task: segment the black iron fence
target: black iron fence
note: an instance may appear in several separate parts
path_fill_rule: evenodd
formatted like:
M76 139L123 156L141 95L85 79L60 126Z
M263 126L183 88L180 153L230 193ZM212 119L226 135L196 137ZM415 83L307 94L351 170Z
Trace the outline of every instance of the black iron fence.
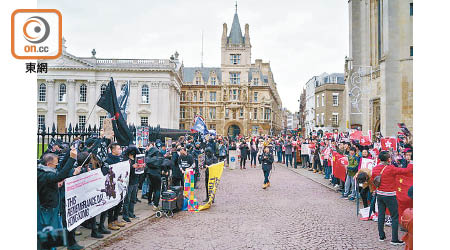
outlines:
M92 136L98 137L100 134L100 128L97 128L97 125L80 128L77 123L73 129L72 124L62 132L57 130L55 124L53 124L52 128L48 127L44 127L38 128L37 137L37 151L38 157L46 150L46 146L52 139L61 141L70 144L76 138L83 140L83 141ZM149 126L149 141L153 142L159 139L164 142L165 137L169 137L176 141L180 136L188 135L194 135L194 133L189 130L171 129L165 128L161 128L159 125L155 127ZM129 125L129 128L133 136L134 140L136 139L136 125Z

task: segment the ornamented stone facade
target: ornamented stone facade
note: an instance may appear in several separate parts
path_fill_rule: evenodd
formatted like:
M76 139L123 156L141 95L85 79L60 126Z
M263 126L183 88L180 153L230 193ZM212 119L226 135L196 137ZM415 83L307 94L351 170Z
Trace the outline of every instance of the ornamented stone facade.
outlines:
M350 54L346 61L345 70L346 84L345 95L349 97L346 106L345 118L348 128L361 127L364 132L370 129L375 132L381 132L383 136L395 136L398 130L397 123L404 122L409 129L413 129L413 0L403 0L391 1L385 0L349 0L350 42Z
M183 78L184 79L181 92L180 123L180 128L189 129L193 124L193 119L197 114L203 116L209 129L215 129L218 134L225 135L235 135L239 134L246 135L277 134L283 129L282 118L282 105L270 65L257 58L253 64L251 60L251 48L248 23L245 27L245 32L243 36L237 13L235 13L231 29L228 35L227 23L223 23L223 30L221 42L221 67L184 67Z
M100 59L95 57L95 49L92 53L92 57L77 57L67 52L64 44L62 56L55 60L45 60L39 61L48 63L48 74L39 74L37 79L38 99L37 106L38 124L51 127L54 123L58 131L63 132L71 124L73 128L77 124L81 127L90 125L99 127L106 116L106 111L97 106L96 103L109 82L111 76L114 80L118 96L123 85L130 81L130 89L129 104L127 114L129 124L154 126L159 125L164 128L179 128L179 103L182 78L182 65L178 60L178 52L169 59Z

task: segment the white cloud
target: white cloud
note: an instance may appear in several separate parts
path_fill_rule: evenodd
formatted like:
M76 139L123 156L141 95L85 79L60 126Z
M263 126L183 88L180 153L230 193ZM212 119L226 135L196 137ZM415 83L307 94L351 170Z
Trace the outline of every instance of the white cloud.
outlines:
M200 66L201 48L201 33L204 32L204 66L220 66L220 42L222 31L222 24L226 21L230 30L235 8L235 1L181 0L152 1L144 0L113 1L97 0L62 1L58 0L38 0L38 8L54 8L61 11L63 18L63 34L67 41L68 51L76 56L90 56L90 51L95 47L98 58L167 58L177 50L187 66ZM312 76L325 72L344 72L344 58L348 53L348 1L330 0L294 0L286 1L258 0L240 0L238 4L238 15L243 31L245 23L250 24L250 36L252 47L252 59L260 58L271 63L272 69L284 107L297 112L301 88Z

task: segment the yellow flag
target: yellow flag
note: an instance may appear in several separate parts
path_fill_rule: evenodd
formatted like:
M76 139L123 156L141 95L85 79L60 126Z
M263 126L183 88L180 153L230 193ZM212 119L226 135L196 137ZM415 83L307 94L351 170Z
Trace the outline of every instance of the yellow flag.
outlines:
M220 180L224 167L224 161L208 166L209 172L208 191L209 195L209 199L207 203L201 206L199 206L199 211L207 209L211 206L215 196L217 188L219 184Z

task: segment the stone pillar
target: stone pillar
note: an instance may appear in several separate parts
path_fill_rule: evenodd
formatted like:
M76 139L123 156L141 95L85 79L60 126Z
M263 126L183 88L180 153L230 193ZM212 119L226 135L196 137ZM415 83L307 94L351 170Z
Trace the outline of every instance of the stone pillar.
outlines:
M139 105L141 98L141 96L139 92L138 82L134 80L130 82L130 88L129 101L128 99L129 104L128 111L129 109L130 113L128 117L128 123L138 125L138 119L137 114Z
M54 80L46 80L47 92L47 112L45 122L46 127L51 127L54 122L56 126L56 124L55 107L57 99L56 97L55 99L55 85Z
M76 99L77 90L76 87L76 83L74 79L70 79L66 80L66 99L68 112L67 113L66 121L67 127L70 122L74 128L78 121L76 114L76 103L78 102Z
M88 111L88 115L87 113L86 119L90 118L89 119L87 122L86 127L89 127L90 124L92 128L93 128L95 124L99 125L99 118L96 112L90 112L95 108L97 100L96 89L96 81L94 80L89 80L87 83L88 90L87 91ZM90 114L92 115L89 118Z

